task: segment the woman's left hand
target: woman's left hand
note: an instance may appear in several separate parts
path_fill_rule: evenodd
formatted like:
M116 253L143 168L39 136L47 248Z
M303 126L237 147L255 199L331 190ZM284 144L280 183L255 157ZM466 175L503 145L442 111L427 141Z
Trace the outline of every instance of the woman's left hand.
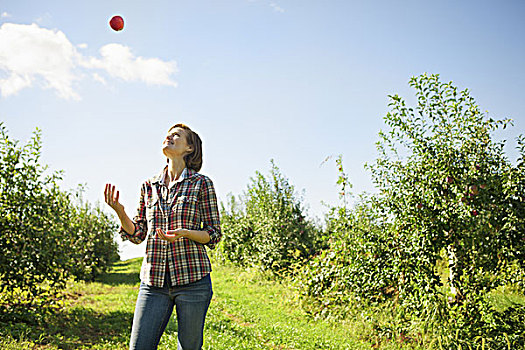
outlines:
M156 231L159 238L169 242L173 242L183 237L187 237L188 231L184 229L169 230L165 232L161 229L157 227Z

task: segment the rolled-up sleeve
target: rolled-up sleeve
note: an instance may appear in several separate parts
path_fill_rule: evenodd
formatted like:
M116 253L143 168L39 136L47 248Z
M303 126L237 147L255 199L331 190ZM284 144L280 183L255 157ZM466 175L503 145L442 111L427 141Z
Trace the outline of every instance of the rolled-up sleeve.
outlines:
M146 205L145 201L146 189L146 184L143 184L141 188L141 193L139 202L139 206L137 210L137 214L132 219L134 226L134 232L135 233L131 234L125 231L121 225L119 232L121 237L124 241L128 240L135 244L139 244L145 240L147 233Z
M205 177L201 188L199 202L199 210L203 229L207 231L210 237L210 241L206 245L211 249L215 248L216 244L221 240L222 236L220 225L220 220L216 195L213 183L209 178Z

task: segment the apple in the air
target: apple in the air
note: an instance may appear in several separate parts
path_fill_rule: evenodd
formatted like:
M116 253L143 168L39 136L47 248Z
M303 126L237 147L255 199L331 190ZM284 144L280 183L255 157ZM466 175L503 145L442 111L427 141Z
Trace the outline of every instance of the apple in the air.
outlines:
M124 21L122 17L117 15L112 17L109 23L112 29L116 31L119 31L123 29L124 25Z

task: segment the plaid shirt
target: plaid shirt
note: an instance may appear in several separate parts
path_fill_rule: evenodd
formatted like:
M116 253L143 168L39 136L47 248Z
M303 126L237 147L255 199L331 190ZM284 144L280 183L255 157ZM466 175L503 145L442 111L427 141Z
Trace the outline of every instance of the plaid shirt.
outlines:
M141 281L149 285L162 288L167 269L169 270L170 282L171 286L187 284L199 280L211 272L211 265L204 246L206 245L213 249L222 237L216 195L212 181L207 177L191 169L185 169L178 180L166 186L164 180L167 166L160 174L144 182L142 186L139 207L133 221L135 228L134 234L129 234L121 228L120 232L122 239L138 244L147 239L146 251L140 274ZM193 230L205 230L209 233L210 241L206 244L202 244L183 237L171 243L158 238L155 231L158 227L165 231L179 228Z

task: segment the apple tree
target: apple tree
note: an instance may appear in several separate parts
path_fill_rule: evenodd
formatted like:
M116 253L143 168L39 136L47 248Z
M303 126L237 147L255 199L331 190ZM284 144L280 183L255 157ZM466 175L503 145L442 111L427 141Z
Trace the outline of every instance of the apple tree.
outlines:
M80 200L74 201L71 193L61 190L59 184L62 177L61 172L50 172L40 163L41 149L41 138L38 128L27 144L21 146L18 141L10 137L5 126L0 122L0 252L0 321L13 317L26 317L28 312L38 312L49 310L58 300L55 295L65 286L68 277L80 279L92 279L108 269L109 265L118 258L118 247L114 240L117 226L111 217L97 207L93 208L87 203Z
M272 160L272 167L268 177L257 171L256 176L252 178L245 193L237 199L231 195L226 206L222 204L221 216L224 238L221 244L221 251L228 260L243 266L255 266L273 273L279 273L288 269L292 264L305 259L312 255L321 243L316 226L305 217L302 201L297 195L294 187L282 173Z
M392 237L399 257L399 266L396 286L400 300L416 312L426 312L435 315L452 310L461 310L461 316L455 319L462 331L469 332L480 328L491 308L487 300L488 293L508 282L506 271L510 265L515 266L522 274L525 260L525 202L523 137L518 138L519 159L514 165L505 152L505 141L497 141L493 132L511 125L511 120L494 120L480 109L468 90L459 91L452 83L442 83L437 75L424 74L410 79L409 85L416 90L416 105L412 108L398 95L390 95L390 110L384 119L390 130L380 132L380 139L377 143L379 155L375 163L368 166L372 173L373 180L379 191L380 205L385 213L385 220L393 224L395 231ZM438 268L443 262L449 279L443 279Z
M46 174L46 167L39 163L41 143L38 129L29 142L23 146L18 146L18 141L10 138L4 125L0 124L0 247L2 253L0 257L0 294L7 295L21 291L25 292L12 300L22 304L50 291L64 286L67 274L68 254L70 242L63 239L67 234L67 221L66 216L69 198L58 188L58 182L61 178L61 174L57 172Z

